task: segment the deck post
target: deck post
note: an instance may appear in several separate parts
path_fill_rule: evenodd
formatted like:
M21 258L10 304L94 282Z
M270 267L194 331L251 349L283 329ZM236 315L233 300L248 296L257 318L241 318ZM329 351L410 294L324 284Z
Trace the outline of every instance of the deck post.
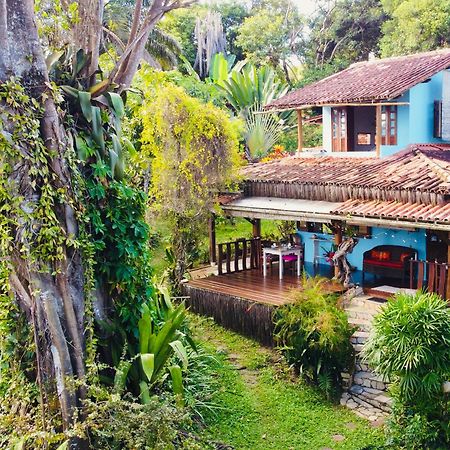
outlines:
M382 108L381 104L377 104L376 107L376 133L375 137L376 155L378 157L380 157L380 153L382 138L382 126L381 122Z
M210 264L213 265L217 262L216 253L216 242L215 221L215 214L211 213L208 220L209 242L209 256Z
M298 140L297 151L297 155L299 155L303 150L303 122L302 111L301 109L297 109L297 135Z
M256 238L261 237L261 219L253 219L252 223L253 227L253 237Z
M342 242L342 237L343 239L342 232L342 222L337 221L333 223L334 237L334 244L338 247ZM334 275L337 276L338 274L338 268L336 265L334 268Z

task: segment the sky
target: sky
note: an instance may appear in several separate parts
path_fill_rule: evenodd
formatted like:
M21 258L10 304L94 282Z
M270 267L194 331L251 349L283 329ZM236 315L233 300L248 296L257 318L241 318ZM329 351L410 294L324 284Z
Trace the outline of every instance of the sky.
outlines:
M309 15L313 13L316 7L317 1L318 0L293 0L297 5L299 9L299 10L302 14Z

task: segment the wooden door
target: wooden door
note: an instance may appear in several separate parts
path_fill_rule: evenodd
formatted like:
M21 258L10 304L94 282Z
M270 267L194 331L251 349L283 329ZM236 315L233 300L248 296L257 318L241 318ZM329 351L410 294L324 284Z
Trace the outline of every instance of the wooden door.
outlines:
M337 108L332 108L332 152L339 152L348 151L348 112L346 107L341 107Z

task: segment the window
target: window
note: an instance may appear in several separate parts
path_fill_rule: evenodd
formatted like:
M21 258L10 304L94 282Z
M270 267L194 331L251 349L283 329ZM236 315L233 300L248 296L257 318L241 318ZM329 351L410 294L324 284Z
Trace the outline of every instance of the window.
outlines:
M433 134L435 138L442 138L442 101L436 100L434 103L434 134Z
M348 140L347 137L347 122L348 116L346 107L341 107L337 108L332 108L332 151L336 152L347 151Z
M381 144L384 145L397 145L397 106L382 106L381 113L381 137L382 135Z

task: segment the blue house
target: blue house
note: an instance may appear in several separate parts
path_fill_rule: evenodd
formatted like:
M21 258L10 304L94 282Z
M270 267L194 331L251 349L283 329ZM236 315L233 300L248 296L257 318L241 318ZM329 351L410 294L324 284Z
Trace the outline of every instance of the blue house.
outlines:
M376 284L378 279L389 279L389 284L428 283L429 289L450 292L448 269L450 245L450 49L358 63L338 73L290 93L267 106L267 111L297 110L298 120L298 150L296 155L267 163L252 164L244 169L243 197L222 204L225 215L243 217L253 222L256 237L261 219L295 220L304 247L303 262L317 267L329 265L329 253L346 238L357 237L358 243L347 259L361 275L359 282ZM323 149L303 150L303 110L322 107L323 119Z

